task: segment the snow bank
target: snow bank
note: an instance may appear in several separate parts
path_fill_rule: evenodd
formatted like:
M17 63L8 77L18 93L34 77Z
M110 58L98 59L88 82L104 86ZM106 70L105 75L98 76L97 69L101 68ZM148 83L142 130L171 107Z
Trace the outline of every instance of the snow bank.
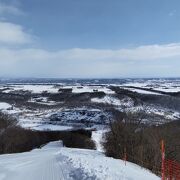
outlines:
M95 142L96 148L97 151L104 152L103 145L102 147L103 140L103 136L106 131L107 133L107 128L106 130L102 130L92 131L92 137L91 137L94 142Z
M130 86L136 88L136 87L139 88L147 88L160 91L165 92L180 92L180 81L178 80L179 81L173 80L165 80L162 79L158 80L145 80L141 82L137 82L138 80L133 82L129 82L122 85L119 85L123 87L128 87ZM139 93L146 93L145 91L141 91L140 89Z
M4 102L0 102L0 110L6 110L12 107L10 104Z
M105 180L146 180L159 180L161 179L150 172L134 164L129 163L125 166L124 162L120 160L116 160L111 158L106 157L101 153L94 150L90 150L74 149L62 147L62 141L58 141L56 142L52 142L40 149L36 149L30 152L14 154L4 155L0 155L0 180L64 180L77 180L82 179Z
M108 104L116 106L119 106L132 107L134 103L132 99L130 98L125 98L120 100L117 98L110 95L106 95L105 97L101 98L92 98L91 101L97 103L101 103Z
M32 98L27 102L32 102L40 104L51 105L55 105L61 102L51 101L47 98L49 97L38 97L36 98Z
M92 98L91 101L97 103L102 103L109 104L117 106L120 106L121 105L121 101L118 99L112 96L110 96L106 95L105 97L101 98Z
M121 160L117 160L112 158L106 157L101 153L97 151L92 150L72 149L62 148L60 152L60 154L65 156L69 158L74 167L79 168L83 168L84 172L87 172L88 176L92 177L96 175L96 179L105 180L122 180L120 179L127 180L156 180L160 180L160 178L151 173L151 172L136 165L128 162L126 166L125 167L125 163Z
M32 127L33 130L44 131L44 130L55 131L61 131L70 130L74 127L68 126L57 125L47 124L40 124L42 125Z
M10 91L19 90L31 91L33 93L41 93L45 91L46 91L50 93L56 93L58 92L58 88L56 88L52 85L15 85L8 87L11 89L3 91L4 92L9 93Z
M42 149L46 149L57 148L63 147L63 143L60 139L60 141L54 141L49 143L42 148Z
M151 90L144 90L133 88L123 88L128 90L134 92L136 92L142 94L147 94L158 95L162 95L162 94L150 91Z
M107 87L105 86L89 86L85 85L87 86L65 86L61 88L72 88L72 92L74 93L78 93L91 92L97 91L98 92L103 92L107 94L114 94L116 93Z

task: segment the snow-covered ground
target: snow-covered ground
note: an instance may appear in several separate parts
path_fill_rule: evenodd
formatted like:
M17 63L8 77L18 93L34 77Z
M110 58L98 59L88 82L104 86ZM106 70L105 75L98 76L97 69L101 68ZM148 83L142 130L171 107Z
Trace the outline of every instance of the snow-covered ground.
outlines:
M142 106L136 103L134 99L130 96L126 95L121 97L116 94L111 85L120 87L135 92L142 94L161 95L162 99L165 95L157 92L151 92L152 89L156 90L160 90L168 92L176 92L180 90L180 80L160 80L129 80L125 83L119 84L80 84L82 83L66 84L64 83L58 84L0 84L0 89L2 101L6 98L13 98L6 102L14 102L14 104L9 104L4 102L0 102L0 110L15 117L19 120L19 123L22 127L39 130L69 130L74 126L78 126L80 125L82 128L92 126L92 123L98 124L106 123L107 121L105 117L108 113L104 113L106 107L109 108L111 107L121 111L126 111L137 112L141 107L141 110L145 109L148 114L153 114L164 117L170 121L180 119L180 112L178 112L178 108L174 109L170 107L164 106L168 108L158 107L158 104L148 104L149 107ZM61 98L57 99L52 97L60 96L53 93L62 93L58 90L61 89L71 88L73 94L74 99L70 99L68 106L70 106L70 108L66 106L66 99ZM28 91L39 94L33 94L25 96L28 100L24 100L19 104L16 103L16 99L12 99L19 95L23 99L24 97L23 92L19 90ZM100 98L96 93L93 96L88 94L82 95L77 95L77 93L83 93L86 92L104 92L105 96ZM45 91L50 93L50 95L46 94L42 95L41 93ZM75 107L71 107L71 102L76 103ZM139 87L146 88L147 90L138 89ZM20 91L18 92L7 94L12 91ZM87 102L82 100L87 98ZM144 122L148 123L148 120L144 120ZM84 107L84 109L80 109L79 107ZM52 119L53 115L56 118ZM85 126L81 126L83 124L84 122ZM100 79L98 82L100 83ZM92 108L93 106L94 110Z
M9 114L18 119L18 123L21 127L29 129L40 130L38 131L49 130L54 131L59 130L59 131L81 128L95 128L97 124L97 126L103 125L108 123L109 121L109 117L112 115L99 109L89 108L84 107L80 108L70 108L72 109L64 108L60 108L38 109L36 110L32 109L28 109L24 107L21 108L13 107L9 104L5 103L0 104L0 111L5 112L3 113ZM2 110L1 108L2 105ZM8 108L11 107L10 109Z
M73 93L77 93L92 92L103 92L107 94L114 94L114 90L113 92L111 89L109 89L107 85L105 86L89 85L90 86L86 85L81 86L77 85L72 85L74 86L67 85L69 86L64 86L60 87L63 89L67 89L71 88Z
M3 92L8 93L12 91L21 91L19 90L29 91L33 93L41 93L45 91L49 92L50 93L56 93L58 92L58 88L54 87L56 86L50 85L33 85L27 84L29 85L24 84L26 85L14 85L8 86L6 87L10 89L8 89L3 91Z
M83 107L81 108L63 109L60 110L55 113L51 114L48 118L52 123L56 123L60 125L66 124L67 125L73 125L74 127L89 128L93 128L94 125L104 125L109 123L109 119L111 116L111 114L106 112L102 111L99 109L89 108Z
M6 110L12 107L10 104L4 102L0 102L0 110Z
M170 80L160 79L158 80L136 80L129 82L125 83L119 86L121 86L126 87L131 86L131 87L144 88L156 90L164 92L180 92L180 82L179 78L178 80L168 79ZM139 91L139 93L144 93L148 94L148 92L150 93L149 91L145 92L146 91L141 91L137 89L133 89L136 91Z
M36 98L32 98L27 102L34 102L40 104L51 105L55 105L59 103L62 103L60 102L52 101L48 100L48 97L34 97Z
M117 106L122 106L131 107L133 106L133 102L132 99L128 98L121 99L121 100L117 98L112 96L113 95L107 95L102 98L92 98L91 101L97 103L101 103Z
M121 105L121 101L118 99L114 97L107 95L105 97L101 98L92 98L91 101L97 103L102 103L109 104L117 106L120 106Z
M0 90L5 90L2 92L7 92L7 93L13 90L25 90L30 91L34 93L41 93L44 91L46 91L50 93L57 93L60 87L61 88L72 88L72 92L75 93L89 92L98 91L102 91L106 93L107 94L114 94L114 92L110 89L109 88L110 85L116 86L129 87L127 86L135 87L152 89L161 91L166 92L180 92L180 79L123 79L121 80L115 80L117 81L112 80L108 80L108 84L104 81L98 80L93 83L88 83L88 79L87 81L83 81L84 84L78 83L75 81L70 84L64 82L52 84L50 80L50 82L45 84L38 82L38 84L34 83L35 84L30 84L26 83L22 84L15 84L17 83L11 84L0 84ZM142 93L149 93L147 92L141 91L143 92ZM140 91L138 92L141 93Z
M158 95L162 95L162 94L150 91L151 90L144 90L133 88L123 88L128 90L134 92L136 92L142 94L149 94Z
M104 140L103 138L104 134L108 131L107 127L106 129L96 130L97 131L92 131L92 135L91 139L95 142L96 148L97 151L104 152L104 149L102 144Z
M45 109L39 110L30 110L25 108L21 108L13 107L9 104L0 102L0 111L2 111L4 113L9 114L16 118L17 118L18 122L19 125L24 128L38 130L40 131L45 130L57 131L57 130L61 131L65 130L69 130L73 128L74 127L70 126L55 124L51 123L47 118L48 117L52 114L58 111L61 111L61 109L49 109L43 110Z
M125 166L125 164L122 160L118 160L111 158L106 157L100 152L93 150L74 149L62 147L62 143L60 142L52 142L47 145L41 149L36 149L30 152L16 154L0 155L0 180L88 180L134 180L160 180L160 178L153 174L149 171L129 162Z
M141 123L153 125L158 125L163 124L168 122L172 122L174 120L179 120L180 118L180 112L173 110L169 110L171 109L164 108L157 106L146 106L138 105L140 106L130 107L126 108L125 111L128 112L135 113L142 112L146 113L147 116L150 115L154 118L152 119L147 119L146 115L144 118L145 119L141 119Z
M72 89L72 93L76 93L93 92L103 92L107 94L114 94L114 91L113 91L106 86L95 86L97 85L91 86L92 85L86 86L88 85L83 86L73 85L74 86L68 85L69 86L65 85L56 86L54 85L42 85L44 84L39 85L38 83L38 85L32 84L34 85L29 84L26 84L22 85L0 85L0 90L1 90L6 93L8 93L12 91L18 91L22 90L25 91L29 91L33 93L40 93L44 92L53 93L58 93L58 90L61 89Z

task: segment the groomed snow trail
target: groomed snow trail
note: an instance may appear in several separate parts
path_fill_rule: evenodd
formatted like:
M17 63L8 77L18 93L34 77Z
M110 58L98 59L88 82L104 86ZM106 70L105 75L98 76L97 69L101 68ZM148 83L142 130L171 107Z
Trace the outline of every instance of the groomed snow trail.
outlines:
M99 180L122 180L145 180L159 180L160 178L146 170L141 168L138 166L128 162L126 167L123 161L110 158L106 157L101 153L94 150L90 150L74 149L62 147L62 143L59 141L57 142L52 142L47 145L41 149L36 149L30 152L6 155L0 155L0 180L73 180L94 180L98 179Z
M49 144L43 148L41 149L37 149L30 152L24 153L5 155L1 155L0 158L0 180L56 180L73 179L70 177L71 173L71 165L66 162L65 163L66 158L58 155L58 150L62 147L62 143L60 142L55 142Z

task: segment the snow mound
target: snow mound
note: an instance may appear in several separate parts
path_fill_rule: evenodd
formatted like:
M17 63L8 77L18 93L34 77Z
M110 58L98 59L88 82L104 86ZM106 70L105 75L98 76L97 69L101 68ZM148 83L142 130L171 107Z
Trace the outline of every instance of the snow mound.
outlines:
M0 110L6 110L12 107L10 104L4 102L0 102Z
M114 94L116 93L107 87L105 86L91 86L93 85L89 86L85 86L86 85L82 86L65 86L61 88L72 88L72 92L75 93L81 93L88 92L92 93L93 92L104 92L106 94Z
M17 85L9 86L10 89L8 90L3 91L3 92L8 93L12 91L21 91L19 90L25 91L29 91L33 93L41 93L45 91L49 92L50 93L57 93L58 91L58 89L52 85L33 85L27 84L29 85Z
M81 179L83 180L87 179L96 180L96 179L101 180L145 180L160 180L160 178L156 176L149 171L142 168L134 164L129 163L125 166L124 162L120 160L116 160L112 158L105 157L102 153L94 150L90 150L74 149L62 147L62 141L58 141L56 142L52 142L40 149L36 149L30 152L14 154L4 155L0 155L0 180L41 180L77 180Z
M74 167L79 168L83 168L84 172L85 170L91 178L94 174L96 177L96 179L105 180L105 179L110 180L122 180L120 179L127 180L156 180L160 179L160 178L156 176L149 171L140 167L139 166L129 162L125 165L124 161L111 158L105 156L104 154L94 150L73 149L67 149L69 150L61 149L60 154L65 156L69 158Z
M49 143L42 148L43 149L47 149L56 148L63 147L63 143L60 139L60 141L54 141Z
M100 98L92 98L91 101L97 103L101 103L108 104L116 106L119 106L132 107L134 103L132 99L128 97L128 98L121 99L121 100L116 97L115 97L108 95L104 96L106 97Z
M102 130L92 131L92 137L91 137L94 142L95 142L96 148L97 151L104 152L103 145L102 146L103 140L103 136L108 130L109 129L104 129Z
M97 103L112 104L110 105L120 106L121 105L121 101L119 99L112 96L106 95L105 97L101 98L92 98L91 101Z

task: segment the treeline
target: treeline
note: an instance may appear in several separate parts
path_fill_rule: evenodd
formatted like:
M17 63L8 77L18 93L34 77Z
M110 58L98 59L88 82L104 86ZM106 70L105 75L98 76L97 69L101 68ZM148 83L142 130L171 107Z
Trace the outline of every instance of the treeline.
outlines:
M43 145L51 141L62 140L64 145L67 147L82 148L91 149L95 149L95 145L94 143L91 139L91 132L89 131L84 130L70 131L35 131L21 128L21 127L17 125L17 121L9 116L4 114L0 113L0 154L11 153L16 153L28 151L42 146Z
M160 145L162 138L165 142L166 158L172 159L180 162L180 122L177 121L159 126L148 126L137 124L138 120L134 121L134 119L122 113L121 116L116 117L116 118L110 125L110 131L105 134L105 138L104 147L106 155L114 158L123 159L127 154L127 160L131 162L135 163L148 169L157 174L159 174L161 170L161 147Z

